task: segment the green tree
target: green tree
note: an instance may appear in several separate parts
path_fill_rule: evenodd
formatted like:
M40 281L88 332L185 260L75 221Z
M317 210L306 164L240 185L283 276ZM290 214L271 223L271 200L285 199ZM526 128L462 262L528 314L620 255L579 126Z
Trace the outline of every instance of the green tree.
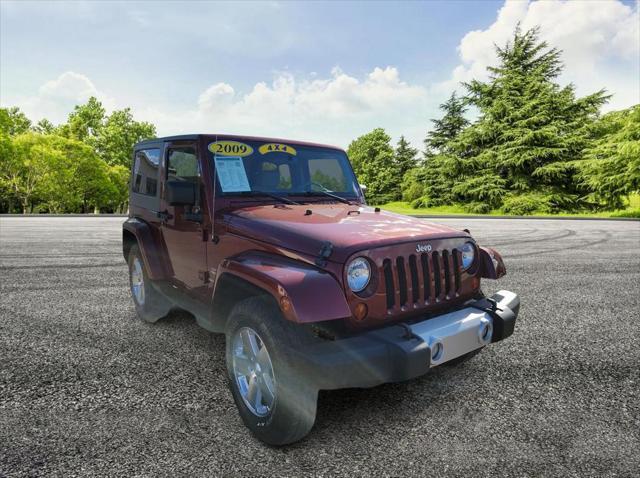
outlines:
M411 147L410 143L406 140L404 136L401 136L397 144L395 151L395 161L398 172L398 184L402 181L406 173L417 166L417 158L418 150Z
M115 165L113 166L109 166L108 173L109 182L113 185L112 193L105 205L110 212L116 212L121 213L126 211L129 195L129 191L128 184L130 176L130 171L129 167L121 165Z
M93 151L89 151L78 148L75 152L79 157L73 168L73 180L71 184L71 189L74 193L74 199L80 203L81 207L81 212L85 213L92 212L99 213L103 207L112 205L117 199L119 194L118 186L113 183L109 166L96 155Z
M438 119L432 119L433 128L427 135L425 140L424 165L423 171L415 177L423 183L423 197L417 205L424 206L436 206L452 204L456 199L453 193L453 188L461 173L461 162L459 157L454 153L452 145L458 138L464 129L469 125L469 121L464 116L467 110L464 99L457 96L455 92L444 102L439 106L444 115Z
M461 162L452 192L455 199L468 204L475 210L499 207L514 196L529 194L528 203L535 200L543 210L573 209L582 205L587 191L575 178L576 168L572 162L581 158L583 150L590 144L589 128L597 117L599 109L609 98L603 90L582 98L576 99L573 84L561 88L555 81L563 67L558 50L550 48L538 39L538 28L523 33L517 28L513 38L504 48L496 47L500 64L489 68L490 78L487 82L473 81L467 85L468 101L480 110L479 119L449 144L451 151Z
M132 149L134 144L145 139L153 138L156 134L155 126L147 122L135 121L130 109L116 110L107 116L103 104L94 97L91 97L86 104L76 106L73 112L69 115L67 123L60 127L60 134L68 138L81 141L91 146L104 161L110 165L118 164L130 167Z
M107 117L103 125L99 128L96 140L96 147L97 151L105 162L110 165L121 165L130 167L132 154L133 145L137 142L157 136L155 126L147 122L139 122L134 120L129 107L122 110L115 111Z
M32 130L38 133L43 134L54 134L56 131L56 127L47 119L43 117L34 127L33 125Z
M453 204L459 200L453 193L453 189L459 179L463 174L461 160L456 156L452 154L437 154L429 158L425 163L422 174L418 177L422 180L423 186L423 197L420 205L425 206L437 206Z
M13 212L15 203L19 200L15 193L12 181L13 175L11 169L15 166L12 164L14 155L12 140L10 134L12 127L12 122L11 117L7 108L0 108L0 202L0 210L3 211Z
M401 188L402 200L408 202L412 202L424 196L425 167L416 167L406 172L401 183Z
M78 141L54 135L44 135L30 132L13 137L12 153L0 169L0 180L20 202L23 213L32 212L35 206L37 210L55 212L90 212L112 202L121 200L117 188L109 174L109 168L88 145Z
M62 126L61 134L66 137L84 142L88 144L93 144L103 126L105 119L105 110L101 102L96 97L90 97L86 104L76 105L69 116L66 124Z
M620 111L612 112L602 117L594 126L594 134L597 138L594 144L585 151L585 160L576 163L579 169L579 176L582 182L593 191L596 201L603 202L608 208L621 208L623 204L623 198L630 194L640 190L640 105L636 105L630 108Z
M11 125L12 123L8 108L0 108L0 134L8 136L10 135Z
M394 151L391 145L391 139L382 128L377 128L353 141L348 148L348 155L360 183L367 186L367 200L373 204L382 204L393 200L397 194L397 186L398 171L394 156Z
M13 212L17 204L24 212L39 211L64 212L122 211L126 209L131 151L134 143L155 136L155 127L149 123L134 121L129 108L113 112L107 117L101 103L95 98L90 98L86 104L76 106L65 124L57 127L44 118L34 126L18 108L0 108L0 211Z
M0 180L3 184L3 188L9 191L12 197L19 201L23 213L31 212L35 201L39 194L51 165L57 162L52 160L53 152L47 148L42 136L27 132L19 135L12 139L10 154L1 156L0 173Z
M467 110L464 99L457 96L455 92L439 107L445 114L439 119L432 119L433 127L428 133L424 142L425 146L424 157L428 159L438 154L446 154L451 152L449 146L450 143L457 138L460 133L469 125L469 121L464 116Z
M42 200L49 208L56 211L78 211L83 213L98 212L102 206L107 205L117 193L116 189L109 178L109 167L96 153L93 148L79 141L52 135L46 137L50 148L62 157L58 162L56 169L46 183L47 193Z
M0 108L1 114L0 112L2 126L0 126L4 132L10 136L15 136L27 132L31 126L31 122L21 110L17 107L13 107L9 108Z

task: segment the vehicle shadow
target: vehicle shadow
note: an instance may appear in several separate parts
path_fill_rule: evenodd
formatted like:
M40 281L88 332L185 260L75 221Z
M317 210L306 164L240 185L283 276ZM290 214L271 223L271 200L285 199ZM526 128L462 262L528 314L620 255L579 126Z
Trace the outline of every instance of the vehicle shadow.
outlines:
M301 441L283 448L288 449L304 449L327 442L331 435L339 434L345 437L365 435L369 437L377 436L382 440L397 427L399 423L410 421L416 423L421 420L417 415L431 414L434 409L438 409L454 399L459 386L466 381L474 368L472 363L448 367L437 367L428 374L406 382L384 384L368 389L345 389L319 392L316 422L310 434ZM190 335L208 355L208 362L214 374L225 374L224 380L213 382L211 387L217 387L226 382L225 353L225 335L211 333L199 327L192 315L185 311L175 310L157 324L170 330L179 330ZM231 402L231 392L227 391Z
M322 435L324 431L335 431L338 427L346 430L359 430L361 423L367 423L366 430L369 435L372 430L371 424L383 425L377 429L379 433L384 433L384 429L404 420L412 414L412 410L417 406L422 410L432 406L437 406L438 402L447 394L447 389L445 376L456 375L456 367L445 370L435 371L407 382L384 384L372 388L360 389L322 390L319 395L316 423L311 435L315 433Z

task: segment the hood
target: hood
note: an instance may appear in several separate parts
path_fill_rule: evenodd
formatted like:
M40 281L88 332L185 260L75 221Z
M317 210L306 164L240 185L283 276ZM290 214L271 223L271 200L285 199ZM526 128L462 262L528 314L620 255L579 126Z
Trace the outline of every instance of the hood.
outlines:
M318 255L324 242L330 241L334 249L329 260L343 263L349 256L357 251L371 249L391 244L456 237L470 237L465 232L417 218L383 211L376 212L373 208L360 205L341 204L267 205L244 207L225 214L225 222L231 232L283 247L305 254Z

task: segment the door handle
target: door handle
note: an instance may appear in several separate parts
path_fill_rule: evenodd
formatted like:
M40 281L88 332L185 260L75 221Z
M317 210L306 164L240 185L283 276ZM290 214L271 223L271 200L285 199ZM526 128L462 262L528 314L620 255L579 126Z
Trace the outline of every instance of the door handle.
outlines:
M171 219L174 217L166 210L164 211L156 211L156 217L162 221L162 222L166 222L166 221Z

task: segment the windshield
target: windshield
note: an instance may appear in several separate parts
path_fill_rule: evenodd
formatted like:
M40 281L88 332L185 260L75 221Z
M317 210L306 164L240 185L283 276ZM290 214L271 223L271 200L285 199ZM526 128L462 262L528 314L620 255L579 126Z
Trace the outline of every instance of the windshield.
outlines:
M281 196L314 195L329 197L326 193L353 200L359 197L359 190L356 179L346 155L343 151L328 148L314 147L264 142L219 140L208 145L210 156L215 165L217 180L217 196L250 195L266 193Z

